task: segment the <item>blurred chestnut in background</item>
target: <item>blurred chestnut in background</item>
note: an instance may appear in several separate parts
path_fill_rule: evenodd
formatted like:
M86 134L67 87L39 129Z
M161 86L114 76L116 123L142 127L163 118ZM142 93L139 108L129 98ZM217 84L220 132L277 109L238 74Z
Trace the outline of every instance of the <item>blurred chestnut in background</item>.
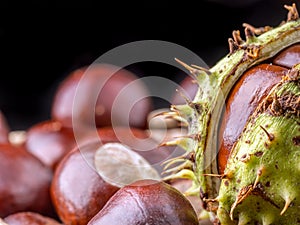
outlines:
M145 85L136 75L128 70L107 64L92 64L91 66L80 68L72 72L61 82L56 91L51 109L52 118L62 122L63 126L68 127L73 127L73 120L80 126L96 124L97 127L116 125L114 126L130 126L134 127L145 128L147 124L147 116L153 107L153 103Z
M44 215L55 216L49 193L51 180L52 180L52 171L39 160L23 148L11 145L12 144L0 144L0 159L1 163L0 178L0 217L4 217L16 212L25 211L31 211L40 213Z
M4 222L8 223L8 225L63 225L56 220L50 217L45 216L38 213L32 212L18 212L20 213L15 213L7 216L7 217L4 218Z
M26 131L26 138L24 144L25 149L34 155L39 159L47 166L54 170L58 162L62 159L65 154L75 147L76 143L72 129L70 128L63 127L59 121L51 120L43 121L35 124Z
M7 120L5 116L1 110L0 111L0 143L7 143L8 141L8 135L10 131L10 128L7 122Z

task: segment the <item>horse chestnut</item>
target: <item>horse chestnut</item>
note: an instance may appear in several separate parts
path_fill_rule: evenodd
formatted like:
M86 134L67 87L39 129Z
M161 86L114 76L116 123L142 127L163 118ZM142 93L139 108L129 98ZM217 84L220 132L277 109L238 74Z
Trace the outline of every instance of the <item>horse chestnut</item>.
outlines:
M4 218L4 221L10 225L63 225L54 219L35 212L25 211L27 212L20 212L9 215L8 216Z
M106 202L119 188L110 184L103 180L92 166L94 162L94 155L99 146L97 143L90 142L80 147L75 148L66 154L56 167L53 178L50 191L53 204L59 217L64 224L84 225L104 206Z
M226 101L226 107L220 127L219 134L219 142L220 144L218 157L219 171L222 174L226 165L232 147L237 140L245 125L249 116L251 115L258 105L266 96L270 91L272 87L280 81L282 76L286 75L287 69L282 67L270 64L261 64L250 69L244 73L231 91Z
M163 225L167 224L178 225L199 225L198 219L193 207L183 194L175 188L165 182L148 179L143 180L139 180L123 187L111 197L104 207L89 221L88 225L105 225L109 224L114 225L136 225L140 224L157 225Z
M15 146L10 144L0 144L0 160L1 164L0 177L0 217L4 217L10 214L22 211L31 211L40 213L44 215L55 216L49 192L52 178L52 171L47 167L43 165L41 161L25 150L24 148Z
M55 94L51 110L51 114L53 119L61 121L64 126L69 127L73 127L73 120L80 126L91 125L95 123L97 127L116 125L129 126L144 128L147 124L147 114L152 110L153 104L146 87L142 81L136 75L125 69L117 68L107 64L100 64L89 67L83 67L71 72L62 82L59 86Z
M275 84L279 83L283 76L287 74L288 70L292 68L297 62L300 62L300 44L295 44L285 49L269 60L271 63L263 63L251 68L243 74L232 89L227 98L226 103L226 109L223 115L219 132L219 142L220 144L218 157L219 171L222 174L226 165L231 149L241 133L249 117L257 107L261 101L265 98Z
M241 37L239 29L232 32L232 38L228 38L229 48L229 53L218 62L211 69L195 68L181 62L196 78L199 88L195 98L184 105L176 105L171 108L174 112L169 114L186 123L188 127L188 135L180 138L171 143L183 146L187 153L181 157L170 160L170 164L180 162L172 170L168 169L172 174L165 179L188 178L193 180L188 192L199 195L205 210L209 212L212 222L223 225L234 224L297 224L300 219L299 215L300 195L298 184L300 178L299 167L299 154L300 132L299 124L300 108L300 61L299 43L300 37L299 27L300 19L295 4L283 6L288 10L287 19L274 28L268 26L257 28L245 23L245 40ZM224 101L227 105L222 116ZM219 134L219 146L216 138Z
M26 138L24 144L23 144L27 151L34 155L39 159L47 166L54 170L58 162L62 159L65 154L75 147L76 143L72 128L63 127L59 121L52 120L48 120L44 121L35 124L27 130L26 134Z
M292 45L289 47L285 49L284 49L271 60L274 64L279 66L291 69L294 65L300 62L300 44L297 43L297 44Z

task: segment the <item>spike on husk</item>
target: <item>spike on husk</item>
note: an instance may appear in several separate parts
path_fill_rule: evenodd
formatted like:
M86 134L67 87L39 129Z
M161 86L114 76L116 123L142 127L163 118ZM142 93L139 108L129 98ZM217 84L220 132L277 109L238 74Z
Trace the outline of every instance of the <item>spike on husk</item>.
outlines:
M232 38L228 38L229 48L229 53L214 66L209 69L187 64L177 59L175 60L191 73L199 85L199 89L194 99L186 101L186 105L177 105L171 106L171 110L177 112L187 125L189 135L175 140L166 144L177 144L184 147L187 152L193 152L193 162L186 159L174 159L174 164L171 159L166 166L168 174L165 179L170 179L187 177L193 181L190 193L197 195L201 198L206 209L210 214L213 220L217 219L218 223L223 225L262 224L298 224L300 217L298 210L300 206L300 191L296 188L299 184L300 176L299 166L300 156L299 142L300 138L300 64L295 65L269 93L251 115L238 140L233 146L223 175L219 174L217 161L218 147L216 140L222 111L225 105L225 100L237 80L250 68L273 57L286 48L300 42L300 21L296 6L296 4L283 6L288 10L287 19L276 27L265 26L257 28L244 22L246 40L241 39L240 30L233 31ZM295 165L292 169L287 165ZM170 168L175 165L174 171ZM178 162L184 163L178 166Z

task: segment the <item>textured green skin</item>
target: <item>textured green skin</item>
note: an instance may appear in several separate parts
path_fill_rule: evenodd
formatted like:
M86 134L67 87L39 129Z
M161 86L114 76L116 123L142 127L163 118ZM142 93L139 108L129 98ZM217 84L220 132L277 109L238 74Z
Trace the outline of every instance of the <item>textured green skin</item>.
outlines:
M300 42L300 19L289 21L258 36L248 37L243 43L239 43L237 49L227 55L214 66L208 72L187 67L196 77L199 85L199 91L193 100L185 105L172 106L172 110L178 113L180 120L188 124L189 136L170 143L179 145L189 152L194 153L193 166L189 169L179 169L177 173L170 175L167 179L183 177L193 179L193 186L187 191L186 195L199 195L203 201L206 209L210 214L213 221L216 217L222 225L239 224L266 224L299 224L300 207L298 185L300 180L298 151L300 152L299 146L294 146L291 138L299 135L299 115L292 115L271 116L266 112L259 114L249 123L235 146L224 174L218 174L216 157L218 152L217 138L219 121L226 97L235 83L247 69L271 57L292 44ZM252 191L242 202L233 207L234 203L241 188L254 184L260 170L262 174L255 185L254 190L258 187L263 190L264 198ZM237 160L234 155L240 156L246 154L253 154L258 151L263 153L261 157L251 156L247 163ZM274 133L275 139L266 147L265 142L269 141L267 135L260 126L267 126L266 130ZM280 214L288 198L296 198L282 216ZM295 95L299 95L299 76L293 86L288 88L293 91ZM282 90L276 90L279 96ZM246 144L246 140L250 140L250 144ZM274 168L276 164L279 169ZM273 200L270 204L269 198Z
M291 225L300 223L300 215L299 211L300 203L300 145L293 142L293 138L300 137L300 117L288 113L278 116L270 115L267 111L260 114L249 123L231 153L225 172L229 176L223 179L220 187L218 199L219 205L217 216L222 224L261 224L265 225L270 224L287 224ZM254 184L257 178L256 190L249 193L242 202L235 207L233 211L233 222L230 217L230 211L240 191L243 187L248 187ZM284 85L284 89L292 90L294 95L300 95L300 88L298 82L289 82ZM284 207L285 202L291 202L290 206L281 216L280 214ZM261 126L265 128L267 132L273 135L274 139L269 140L268 136ZM282 92L282 87L278 90L275 90L276 93Z
M199 85L199 91L191 103L184 105L173 106L172 110L177 111L180 116L182 121L188 121L190 138L182 138L182 140L177 140L169 144L178 144L189 152L195 152L196 156L196 165L197 169L192 172L196 175L190 178L194 180L194 184L189 193L194 194L199 192L199 187L201 187L203 192L207 194L208 198L214 198L217 194L220 179L208 176L202 176L205 174L218 173L216 161L217 149L216 136L218 132L218 125L222 110L224 106L226 97L234 84L247 69L275 55L283 49L295 43L300 42L300 20L288 22L257 37L249 39L245 42L241 48L233 53L226 56L210 69L211 74L209 75L202 71L198 71L194 72L197 77ZM247 50L255 47L259 49L257 56L254 58L248 56ZM200 135L198 139L192 138L196 135ZM196 111L195 106L202 109ZM172 177L181 177L175 175Z

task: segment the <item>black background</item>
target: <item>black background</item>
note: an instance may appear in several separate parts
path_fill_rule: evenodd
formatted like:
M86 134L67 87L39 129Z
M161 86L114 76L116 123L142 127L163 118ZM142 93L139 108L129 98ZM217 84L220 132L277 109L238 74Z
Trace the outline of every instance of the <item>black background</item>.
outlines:
M183 46L196 53L210 66L223 56L228 53L228 45L227 40L235 29L243 30L242 23L246 22L258 27L267 25L276 26L282 21L286 19L287 11L283 4L290 4L295 1L259 0L222 0L208 1L200 0L196 2L190 1L140 1L136 3L119 3L114 1L106 2L94 2L90 1L78 2L33 1L20 4L9 0L0 2L0 109L5 115L12 130L25 129L38 122L49 118L52 99L58 84L71 70L90 63L107 51L120 45L140 40L162 40L172 42ZM145 64L135 68L139 76L150 75L161 75L178 81L182 78L174 76L175 70L156 64Z

